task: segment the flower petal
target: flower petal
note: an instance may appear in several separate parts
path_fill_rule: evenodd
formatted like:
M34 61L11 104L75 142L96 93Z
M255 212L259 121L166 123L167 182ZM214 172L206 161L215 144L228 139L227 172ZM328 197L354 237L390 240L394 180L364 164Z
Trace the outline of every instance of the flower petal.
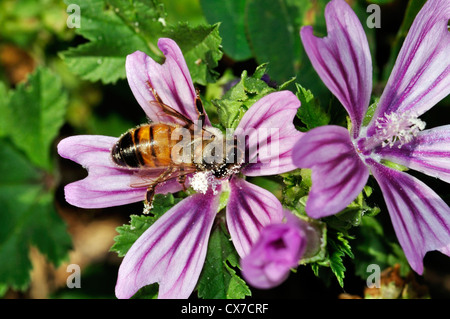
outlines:
M156 172L152 175L148 174L144 175L137 174L136 170L122 169L117 167L113 162L111 158L111 150L117 139L113 137L89 135L80 135L66 138L58 144L58 153L63 157L79 163L88 170L88 175L85 179L69 184L65 186L65 193L66 201L72 205L83 208L98 208L109 207L127 204L144 200L147 189L147 185L151 182L152 178L156 178L160 173ZM156 190L157 193L175 192L181 189L179 183L174 179L158 186ZM137 183L144 185L140 187L131 187Z
M418 134L410 143L403 144L401 148L395 146L379 148L378 153L385 159L403 165L431 176L439 178L450 184L450 125L447 125L423 131Z
M425 184L414 177L402 172L391 169L371 160L370 162L372 174L377 180L381 188L398 239L413 270L419 274L423 274L423 258L427 251L438 250L450 256L450 208L436 193Z
M315 37L311 26L302 27L300 34L303 44L312 64L324 83L343 105L350 116L353 126L353 137L357 136L369 103L372 89L372 63L367 39L362 26L356 15L348 4L342 0L333 0L326 5L325 14L328 35L324 38Z
M137 51L127 57L126 62L126 70L128 82L137 100L151 121L156 122L179 122L172 117L165 114L156 106L148 102L155 100L149 86L153 87L163 102L193 121L197 121L198 115L195 99L196 99L196 92L187 66L185 60L179 47L173 40L166 38L161 38L158 42L158 46L165 56L165 62L161 65L148 56L144 52ZM210 125L209 120L206 115L205 124Z
M361 160L356 152L352 143L348 132L345 128L337 126L323 126L311 130L302 137L296 145L293 154L293 161L300 168L312 168L312 187L309 194L306 206L306 211L308 215L314 218L319 218L335 214L347 207L357 196L362 190L369 176L369 170Z
M271 223L281 222L283 217L283 209L281 204L277 198L270 192L258 186L252 184L238 177L233 177L230 182L230 195L226 210L227 225L234 245L239 255L243 257L248 253L253 242L257 239L262 228Z
M211 192L206 194L195 194L185 199L172 208L161 217L141 235L126 254L119 269L116 291L117 298L131 298L140 288L155 282L159 283L159 289L158 298L162 299L171 298L176 299L189 297L195 287L205 260L210 231L218 208L220 195L213 196Z
M76 136L72 136L61 140L57 147L58 152L61 157L69 159L86 167L93 165L102 165L106 167L110 167L114 165L111 158L111 150L118 139L115 137L96 135L80 135Z
M386 113L397 112L401 113L410 110L419 116L425 112L450 93L450 34L447 27L450 16L450 2L446 0L428 0L415 19L404 42L384 91L379 102L374 119Z
M291 156L293 145L304 134L296 130L293 121L298 109L300 106L300 102L294 94L288 91L280 91L265 96L256 102L244 115L235 131L235 135L239 137L247 137L246 147L248 159L251 162L242 168L242 173L249 176L273 175L293 170L295 167L292 162Z

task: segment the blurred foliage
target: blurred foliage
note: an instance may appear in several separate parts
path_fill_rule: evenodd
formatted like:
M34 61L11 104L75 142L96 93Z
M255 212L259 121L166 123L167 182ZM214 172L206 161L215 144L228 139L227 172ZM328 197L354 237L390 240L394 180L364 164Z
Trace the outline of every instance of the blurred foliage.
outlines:
M30 286L32 263L29 247L36 247L54 267L69 259L73 244L65 216L70 210L61 195L63 184L83 178L84 172L74 170L57 157L55 145L59 139L72 134L97 134L118 136L129 128L147 120L126 84L124 63L127 54L140 49L161 63L164 57L157 47L159 37L171 37L180 45L195 83L200 90L208 114L215 125L223 129L236 127L246 110L262 96L279 89L290 89L302 102L295 124L302 132L324 124L346 125L345 112L321 81L312 67L301 44L298 32L303 25L313 25L315 34L327 35L323 12L328 0L94 0L79 0L73 3L80 7L80 28L70 28L68 22L76 22L69 9L70 0L2 0L0 6L0 172L0 296L17 291L26 293ZM383 268L397 265L403 277L410 269L389 225L388 216L378 189L368 186L348 208L339 214L319 221L323 239L320 253L304 262L328 285L346 286L346 272L350 267L363 281L367 276L367 266L375 263ZM424 0L350 0L351 4L365 28L374 62L374 101L378 98L409 28ZM212 233L204 269L196 291L201 298L242 298L252 293L239 276L238 260L223 222L219 220ZM273 192L289 208L302 218L307 218L304 209L311 182L308 170L298 170L277 178L257 177L250 181ZM139 235L186 194L177 196L158 196L155 216L129 215L134 206L123 208L123 214L130 223L117 228L118 235L111 250L122 257ZM51 294L53 298L80 298L113 297L116 267L94 265L83 271L83 281L95 283L78 291L62 289ZM366 9L369 4L381 5L382 25L380 29L369 29L365 22L369 14ZM443 120L439 113L450 104L447 97L433 114L431 110L425 120L432 124ZM135 298L154 298L157 294L157 284L140 290ZM102 283L109 282L109 291L94 289L96 278L103 278ZM449 200L447 189L436 183L438 193ZM209 277L222 277L220 282L210 282Z
M65 224L58 215L53 204L56 184L53 176L55 169L51 157L51 145L64 121L65 108L67 104L67 96L58 78L45 69L38 68L29 77L27 84L22 83L17 86L16 90L8 91L3 87L3 102L0 109L1 114L0 151L2 158L0 162L0 200L1 206L0 225L0 257L3 261L0 266L0 283L21 290L27 288L30 278L29 272L32 266L28 254L31 245L36 247L53 263L57 265L67 258L67 253L72 244Z

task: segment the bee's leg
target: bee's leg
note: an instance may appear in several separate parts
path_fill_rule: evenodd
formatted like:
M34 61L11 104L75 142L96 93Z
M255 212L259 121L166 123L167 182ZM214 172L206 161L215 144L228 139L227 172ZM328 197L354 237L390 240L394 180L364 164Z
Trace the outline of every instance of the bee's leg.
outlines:
M177 179L180 184L182 185L183 189L183 191L186 191L185 180L186 182L186 175L184 174L180 174L182 175L179 175ZM184 172L184 168L182 166L180 169L180 172Z
M153 205L153 201L155 193L155 187L153 186L149 186L147 189L146 198L144 204L144 214L148 214L151 209L152 209Z
M158 176L158 178L153 181L147 188L146 198L144 204L144 213L146 214L152 209L153 201L155 193L155 189L158 184L166 180L166 177L170 175L173 171L173 168L169 166L165 172Z
M198 114L198 121L201 122L201 127L203 127L204 126L206 114L200 97L199 92L198 90L197 90L195 102L196 108L196 110Z

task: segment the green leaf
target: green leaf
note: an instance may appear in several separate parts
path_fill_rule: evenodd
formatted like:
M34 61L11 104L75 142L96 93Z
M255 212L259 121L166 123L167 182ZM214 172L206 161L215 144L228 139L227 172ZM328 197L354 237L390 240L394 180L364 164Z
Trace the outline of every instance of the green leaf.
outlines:
M158 283L154 283L143 287L138 290L131 298L132 299L157 299L158 294L159 290L159 286Z
M285 185L282 196L282 201L283 205L288 207L292 210L298 212L299 214L306 215L305 208L305 204L302 200L302 198L306 197L311 187L311 169L298 169L291 172L281 174L283 181Z
M269 73L274 80L278 82L283 82L295 76L300 66L299 60L300 56L299 52L300 42L298 31L290 14L285 0L247 0L246 15L247 29L250 45L259 63L270 62L270 68ZM270 38L270 43L267 42Z
M131 215L129 225L125 225L117 227L116 229L119 235L114 238L115 243L113 245L109 250L117 253L119 257L124 257L128 251L134 243L155 221L153 216L138 215Z
M30 279L29 271L32 267L29 257L30 245L35 247L46 256L48 260L57 266L67 257L68 251L71 247L71 240L64 223L58 215L53 204L53 193L47 190L43 182L45 176L43 172L35 168L19 151L3 138L0 142L0 155L2 159L0 163L0 204L2 208L0 216L0 260L0 283L4 284L15 289L23 290L28 286Z
M378 97L368 108L368 109L363 120L363 126L368 126L370 122L371 121L374 114L378 105L379 99Z
M233 267L237 267L239 263L239 257L232 244L227 234L224 226L221 224L214 229L209 240L207 254L205 264L197 284L198 296L205 299L242 299L252 294L244 280L239 277Z
M164 36L171 38L179 45L183 53L193 81L201 85L205 85L210 82L214 82L218 75L214 70L218 65L218 61L222 58L222 53L220 49L222 39L219 34L219 25L205 26L203 25L192 27L185 23L181 23L175 26L171 26L164 30Z
M246 0L229 0L225 1L221 0L201 0L201 5L206 18L209 23L220 23L220 33L223 39L223 50L230 58L236 61L242 61L253 57L247 40L245 26L245 12Z
M345 254L341 251L336 249L336 248L332 243L330 246L335 249L330 255L329 260L330 266L332 271L335 275L337 279L340 286L342 287L344 286L344 282L346 267L344 266L342 258L343 258Z
M315 33L325 33L324 9L329 0L318 0L314 1L306 0L248 0L246 10L246 27L248 39L253 55L258 63L269 63L268 74L272 80L278 83L283 83L295 77L300 84L311 89L322 102L329 100L330 92L320 79L312 66L300 40L299 32L301 27L305 25L313 25Z
M81 16L81 27L75 31L90 41L60 53L71 71L89 81L101 81L105 83L113 83L126 77L125 64L126 56L138 50L143 51L157 62L162 62L164 56L157 46L158 39L162 37L170 37L176 41L184 54L194 82L204 85L216 75L212 69L217 66L217 62L221 56L219 48L221 39L218 35L217 26L205 26L191 27L185 23L175 26L167 26L165 20L166 15L161 4L156 1L135 0L131 1L109 0L81 0L76 3L80 6Z
M2 115L4 121L0 128L3 126L4 136L6 132L17 147L26 153L27 157L36 165L48 170L51 166L50 157L50 147L64 121L68 99L66 91L63 88L60 78L44 68L39 68L28 77L28 82L19 84L16 89L9 94L9 102L7 107L4 105L0 107L5 109Z
M83 0L76 2L80 6L81 22L81 27L75 31L90 41L60 53L61 57L65 60L70 70L84 79L92 81L100 80L104 83L113 83L120 79L125 77L125 57L137 50L143 51L156 60L161 60L162 54L156 46L158 35L162 32L164 16L159 5L154 1ZM71 2L66 0L67 5Z
M109 250L116 252L120 258L124 256L138 238L160 217L167 211L180 201L182 200L174 197L170 192L168 195L156 194L153 203L153 208L151 211L151 215L130 215L131 220L129 224L117 227L116 231L120 234L114 238L115 243L113 245Z
M371 192L371 187L366 186L353 202L349 204L346 208L337 214L327 217L324 220L326 221L328 226L340 232L345 233L351 228L356 226L360 226L363 216L373 216L377 215L380 211L379 207L370 207L366 202L366 198L370 196Z
M297 113L298 118L306 125L307 130L320 126L329 124L330 120L330 115L321 108L319 101L315 99L311 91L304 88L301 85L297 84L297 96L301 103L301 105Z
M327 255L320 259L318 258L310 265L315 275L322 278L328 286L332 278L333 274L341 287L343 287L346 269L344 262L344 258L346 257L354 258L354 256L349 240L354 238L338 231L331 229L327 230L325 239L327 243L326 244ZM324 272L320 271L324 267L332 271L328 271Z
M406 171L410 169L408 167L391 161L384 159L383 158L380 162L384 165L388 167L392 168L399 171Z
M344 265L344 261L343 259L347 254L350 258L354 258L348 239L341 233L339 232L335 234L335 238L332 239L330 233L328 238L329 260L329 264L332 271L335 275L341 287L345 286L344 285L344 281L346 268Z
M223 128L236 128L239 122L245 113L257 100L270 93L275 91L275 89L271 87L264 81L260 78L265 74L266 65L262 65L257 68L252 76L248 76L247 71L243 71L239 82L226 92L222 99L218 99L210 101L217 107L218 117L219 121Z

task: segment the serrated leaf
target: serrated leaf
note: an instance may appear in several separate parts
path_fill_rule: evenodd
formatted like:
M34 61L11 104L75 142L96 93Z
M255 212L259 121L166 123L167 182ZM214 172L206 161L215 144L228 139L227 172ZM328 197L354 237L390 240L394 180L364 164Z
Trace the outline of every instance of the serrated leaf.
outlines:
M341 287L345 286L344 285L344 281L346 268L344 264L343 258L347 255L351 258L354 258L349 242L344 236L343 234L338 232L335 239L328 237L329 257L329 264L332 271L335 275L337 280Z
M320 126L329 124L330 120L330 116L327 112L323 110L319 103L319 101L315 99L311 91L304 88L301 85L297 84L297 96L301 102L301 106L298 110L297 115L300 120L306 125L307 130Z
M282 201L283 205L288 207L292 210L302 215L306 215L305 208L306 200L307 196L312 184L311 177L311 169L298 169L287 173L281 174L283 181L285 185L282 196Z
M346 255L350 257L350 258L354 258L354 254L352 253L351 246L349 240L350 239L355 239L347 236L342 233L339 232L337 235L337 241L339 245L340 250Z
M109 0L81 0L76 3L80 6L81 18L81 27L75 31L90 41L60 53L71 71L89 81L101 81L105 83L113 83L126 77L125 64L126 56L138 50L142 51L158 62L163 62L163 55L157 47L158 39L162 37L170 37L177 42L185 56L193 81L200 84L205 84L215 77L214 69L222 54L219 48L221 40L218 33L217 26L205 26L191 27L186 24L174 26L166 26L165 13L161 4L156 1L136 0L131 1Z
M229 238L222 227L218 226L213 231L209 240L207 254L204 266L197 285L198 297L206 299L241 299L251 295L251 292L244 280L237 276L236 271L231 267L237 267L239 262L239 258Z
M344 285L344 281L346 268L343 263L342 258L344 255L343 251L335 250L330 254L329 259L330 268L335 275L337 280L339 284L342 288Z
M50 147L64 121L68 99L66 91L63 88L60 78L44 68L39 68L29 76L26 83L19 84L16 89L9 94L9 102L7 107L3 106L6 110L2 115L4 123L4 130L18 148L25 152L27 156L32 162L38 166L48 170L51 166L50 157Z
M247 70L242 72L240 81L229 90L225 94L222 99L212 100L212 102L217 108L218 116L220 124L225 128L236 128L239 122L245 113L257 100L270 93L275 91L275 89L271 87L264 81L260 78L265 74L266 69L265 65L260 65L252 76L248 76Z
M147 229L155 222L153 216L131 215L129 225L125 225L117 227L116 229L119 235L114 238L115 243L113 245L110 250L116 252L119 257L124 257L128 251L134 243L142 234Z
M81 26L75 31L90 41L60 53L71 71L87 80L96 81L100 80L104 83L113 83L120 79L125 77L125 57L137 50L143 51L156 60L161 60L162 55L156 47L156 43L163 26L159 19L163 17L159 5L152 1L126 1L104 0L81 0L76 3L80 7L81 21Z
M353 202L349 204L346 208L337 214L330 216L325 218L325 220L330 227L335 229L340 232L345 233L351 228L360 225L362 221L363 216L373 216L377 214L381 210L377 207L371 207L366 204L365 196L368 197L369 188L366 187L357 197Z
M32 266L29 257L30 246L34 246L46 256L48 260L57 266L67 257L68 251L71 247L71 240L64 223L58 215L53 204L53 193L45 189L42 180L44 176L42 172L34 167L22 154L5 140L0 140L0 155L2 159L0 163L0 204L1 208L0 221L0 262L0 283L4 284L15 289L23 290L28 286L30 279L29 272Z
M203 85L215 81L219 74L213 70L218 66L218 62L222 56L220 48L222 39L219 34L219 25L205 26L203 25L192 27L185 23L181 23L175 26L170 26L164 30L164 35L174 40L180 47L182 51L194 82Z

